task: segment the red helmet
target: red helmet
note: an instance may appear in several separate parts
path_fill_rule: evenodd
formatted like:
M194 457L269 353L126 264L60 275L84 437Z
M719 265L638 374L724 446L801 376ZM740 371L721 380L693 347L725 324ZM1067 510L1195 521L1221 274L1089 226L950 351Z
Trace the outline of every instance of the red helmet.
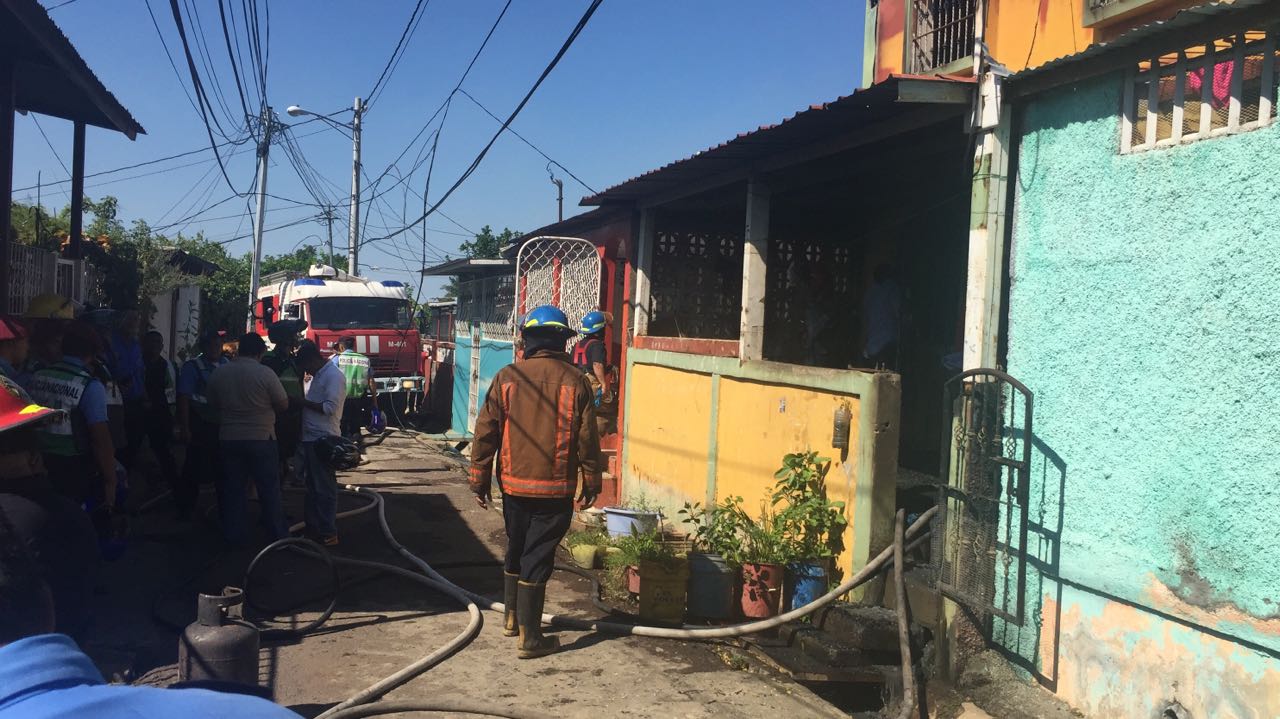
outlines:
M35 404L23 389L7 377L0 375L0 432L8 431L23 426L51 418L58 414L58 411Z

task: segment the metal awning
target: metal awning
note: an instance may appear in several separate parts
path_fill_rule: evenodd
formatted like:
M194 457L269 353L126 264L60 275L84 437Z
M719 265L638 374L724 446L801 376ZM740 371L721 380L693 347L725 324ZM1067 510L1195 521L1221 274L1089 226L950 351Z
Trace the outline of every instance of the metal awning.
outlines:
M422 270L421 274L428 276L489 276L503 274L510 274L514 272L514 261L507 259L492 259L460 258L442 263Z
M100 81L40 4L34 0L0 0L0 63L12 63L15 82L14 106L17 110L57 117L120 132L132 139L146 131Z
M884 81L835 100L803 110L774 125L764 126L691 156L643 174L581 200L582 205L632 204L690 187L711 188L740 180L755 172L767 172L810 160L913 129L920 123L939 122L972 104L974 82L971 77L894 75ZM940 106L952 108L950 113L937 112Z

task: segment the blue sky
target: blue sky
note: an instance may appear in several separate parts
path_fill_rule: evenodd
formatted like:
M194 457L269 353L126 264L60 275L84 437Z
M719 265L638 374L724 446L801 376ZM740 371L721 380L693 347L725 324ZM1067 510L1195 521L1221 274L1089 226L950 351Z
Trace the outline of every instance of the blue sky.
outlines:
M597 190L784 117L806 106L851 92L860 76L862 2L806 0L607 0L512 127ZM92 173L208 146L207 134L168 62L143 0L78 0L50 13L106 85L148 130L136 142L92 127L88 130L86 172ZM331 113L369 91L388 58L414 6L414 0L272 0L267 98L285 123L289 104ZM502 7L503 0L431 0L400 64L365 119L364 165L373 178L384 171L447 96ZM488 225L529 230L555 220L555 189L548 179L545 160L509 133L500 138L479 169L441 208L456 224L437 215L428 220L429 262L456 252L461 233ZM589 4L587 0L515 0L463 87L497 115L505 117L532 84ZM123 219L142 218L160 227L232 195L207 152L87 181L86 195L119 197ZM499 126L465 97L457 95L444 125L433 177L432 200L453 183ZM314 122L294 131L304 156L332 185L327 191L339 200L350 189L351 147L347 137ZM18 117L14 188L67 179L67 174L37 130L36 119ZM324 224L305 221L316 209L269 199L266 227L303 222L267 233L263 251L276 254L325 236ZM362 275L413 280L423 252L416 230L397 243L382 241L362 249ZM232 200L193 220L183 231L225 241L250 232L245 200ZM239 111L214 1L195 0L229 106ZM373 207L368 235L421 214L421 201L396 189ZM279 146L273 146L268 189L282 197L313 202ZM167 0L149 0L186 84L190 84ZM37 118L64 163L71 163L71 125L64 120ZM255 173L253 153L249 145L226 161L231 180L243 192ZM584 188L565 176L566 215L576 214ZM66 205L68 184L43 187L45 206ZM345 216L334 228L335 243L345 247ZM422 192L425 165L407 183ZM398 168L407 172L419 150L415 146ZM251 248L248 238L228 244L239 253ZM35 200L33 190L15 193L16 200ZM423 294L433 295L440 283L430 282Z

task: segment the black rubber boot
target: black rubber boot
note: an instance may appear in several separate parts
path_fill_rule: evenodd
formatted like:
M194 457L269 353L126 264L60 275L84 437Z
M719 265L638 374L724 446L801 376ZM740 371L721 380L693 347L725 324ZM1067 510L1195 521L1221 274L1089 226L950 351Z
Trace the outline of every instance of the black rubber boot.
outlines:
M505 606L503 636L510 637L515 637L519 635L517 615L518 589L519 575L504 572L504 597L503 602Z
M555 637L544 637L541 632L541 621L545 600L546 583L534 584L521 581L518 586L518 613L519 635L518 658L523 659L537 658L556 652L559 648L559 639Z

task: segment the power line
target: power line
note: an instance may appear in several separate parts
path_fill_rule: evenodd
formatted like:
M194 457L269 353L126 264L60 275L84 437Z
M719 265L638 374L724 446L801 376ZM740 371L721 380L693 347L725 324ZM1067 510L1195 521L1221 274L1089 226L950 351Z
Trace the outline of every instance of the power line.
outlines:
M593 195L598 193L593 189L562 164L552 158L513 128L507 126L506 130L519 139L549 162L562 170ZM465 90L460 89L459 92L469 99L478 107L496 121L501 122L501 119Z
M49 139L39 122L35 114L33 112L30 116L32 120L44 141L53 154L68 177L69 179L71 174L62 158L54 146Z
M430 0L418 0L410 17L391 55L371 90L366 96L366 108L370 107L379 91L384 87L384 81L389 81L390 76L407 46L407 40L414 33L427 5L429 5Z
M431 214L442 204L474 173L497 140L510 125L528 103L541 85L562 59L603 1L604 0L593 0L561 47L527 93L498 130L463 173L432 207L426 210L421 217L382 239L393 237L405 232Z
M56 5L45 8L46 12L51 12L71 4L79 0L64 0L64 1Z
M250 114L243 87L235 53L233 51L230 32L227 19L224 0L218 0L219 17L223 36L239 99L245 116L249 116Z

